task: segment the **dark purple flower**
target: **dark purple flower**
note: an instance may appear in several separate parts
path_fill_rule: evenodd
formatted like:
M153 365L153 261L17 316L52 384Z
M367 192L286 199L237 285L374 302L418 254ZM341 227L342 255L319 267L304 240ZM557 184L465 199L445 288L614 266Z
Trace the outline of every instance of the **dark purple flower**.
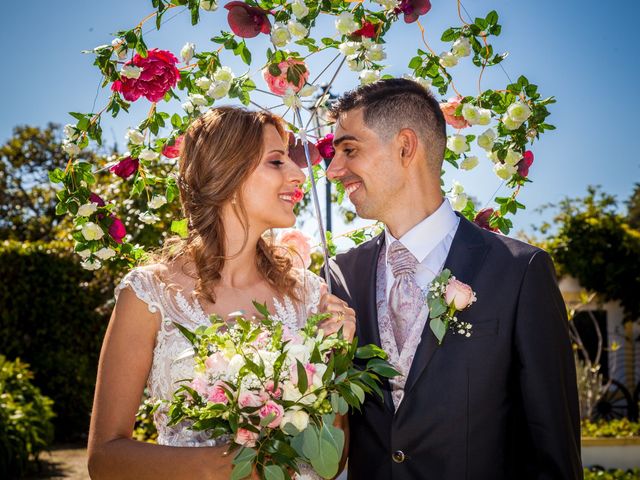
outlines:
M122 221L116 217L112 216L113 221L109 228L109 233L115 242L121 244L123 240L123 238L126 234L126 230L124 225Z
M484 229L496 232L499 230L495 227L491 227L489 222L491 217L494 213L494 209L490 208L486 208L479 211L476 215L474 219L474 223L480 227Z
M138 171L139 163L139 159L128 156L120 161L109 169L112 172L116 175L124 179L129 178L133 174Z
M517 163L518 171L518 175L526 179L529 173L529 169L534 161L534 156L531 151L527 150L524 154L522 159Z
M404 21L407 23L412 23L416 21L420 16L426 14L431 9L431 5L429 0L401 0L399 7L394 11L397 13L404 13Z
M333 142L334 136L331 132L325 136L325 137L321 139L316 143L316 147L317 147L322 158L329 160L333 158L335 154L335 150L333 146Z
M89 197L89 200L94 203L98 204L99 207L103 207L106 205L104 201L98 195L94 193L91 193Z
M251 38L255 37L260 33L270 34L271 30L271 25L267 16L269 12L260 8L249 5L242 1L233 1L226 4L224 8L228 10L228 22L231 29L235 34L243 38Z

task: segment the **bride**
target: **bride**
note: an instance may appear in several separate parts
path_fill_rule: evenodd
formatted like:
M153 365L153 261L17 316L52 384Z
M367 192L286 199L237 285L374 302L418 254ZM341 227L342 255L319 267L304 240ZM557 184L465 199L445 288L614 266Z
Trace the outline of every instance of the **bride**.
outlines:
M247 317L258 315L251 301L265 302L275 318L293 328L300 327L310 313L319 311L333 314L323 326L326 335L343 328L346 337L352 338L355 330L355 313L339 298L326 294L320 278L302 269L293 268L291 261L263 238L263 234L273 228L291 227L295 222L293 193L306 180L303 171L288 157L286 136L281 118L265 112L253 112L232 106L211 109L195 121L186 134L179 166L179 185L184 214L189 220L189 236L185 239L173 239L145 265L132 269L115 289L116 301L101 351L88 445L89 469L92 478L122 479L226 479L230 478L233 455L227 453L229 439L210 440L201 432L195 432L182 425L167 427L167 409L161 406L153 416L158 432L158 444L138 442L131 438L135 417L146 384L153 399L170 400L179 380L189 377L193 366L192 359L177 359L190 345L173 324L180 323L192 330L198 325L207 324L209 315L214 313L226 318L229 313L242 310Z

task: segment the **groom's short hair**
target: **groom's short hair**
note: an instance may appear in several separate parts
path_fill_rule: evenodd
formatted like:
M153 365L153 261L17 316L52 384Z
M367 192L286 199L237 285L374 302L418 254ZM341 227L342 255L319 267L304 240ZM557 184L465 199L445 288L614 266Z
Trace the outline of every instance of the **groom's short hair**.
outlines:
M337 120L341 114L359 108L363 108L363 118L367 127L373 130L387 141L404 128L409 128L414 131L425 146L428 163L439 175L442 167L446 144L446 123L438 101L428 90L418 83L412 80L400 78L380 80L357 88L344 94L332 108L330 114L333 119Z

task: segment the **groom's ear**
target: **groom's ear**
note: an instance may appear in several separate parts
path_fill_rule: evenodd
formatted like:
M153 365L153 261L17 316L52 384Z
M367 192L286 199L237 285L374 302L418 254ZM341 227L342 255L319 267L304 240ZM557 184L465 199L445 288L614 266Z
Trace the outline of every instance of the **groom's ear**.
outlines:
M418 148L418 139L415 131L409 128L403 128L398 132L397 139L397 145L399 149L399 154L403 167L408 167L412 162L415 159Z

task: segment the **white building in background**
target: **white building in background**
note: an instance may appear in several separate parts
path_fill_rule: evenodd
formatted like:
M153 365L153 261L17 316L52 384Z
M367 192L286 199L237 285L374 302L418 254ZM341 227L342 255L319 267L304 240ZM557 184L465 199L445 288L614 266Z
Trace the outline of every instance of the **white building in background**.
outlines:
M607 370L610 377L624 385L636 402L638 402L640 378L640 321L623 323L624 314L620 303L616 301L601 303L596 296L593 301L578 308L578 312L592 311L599 320L599 324L604 323L604 330L606 330L606 342L609 347L615 342L620 348L613 350L607 347ZM580 298L583 291L577 279L565 275L559 282L559 287L566 303L569 308L575 308L581 302Z

